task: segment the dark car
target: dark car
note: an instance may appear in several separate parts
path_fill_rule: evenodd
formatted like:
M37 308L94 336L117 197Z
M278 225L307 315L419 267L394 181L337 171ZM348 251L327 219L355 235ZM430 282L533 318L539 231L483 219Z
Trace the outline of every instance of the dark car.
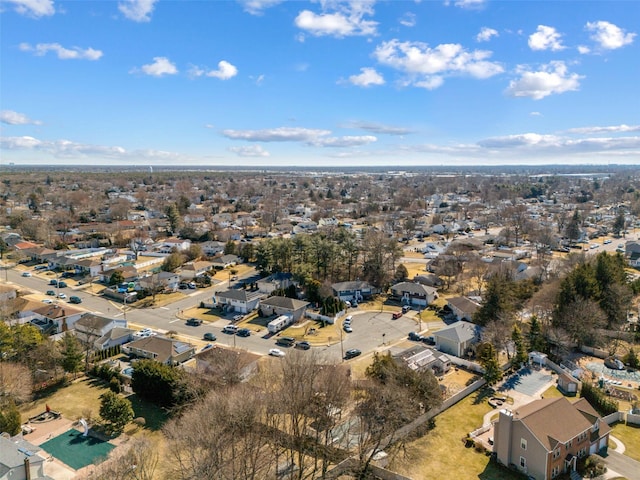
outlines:
M296 343L295 348L306 350L310 349L311 347L310 343L307 341L301 341Z
M58 280L56 279L52 279L49 281L49 285L57 286L58 284Z
M75 304L79 304L82 303L82 299L80 297L76 296L70 296L69 299L69 303Z
M203 339L209 341L216 341L216 337L213 333L209 332L208 332L203 335Z
M56 294L54 290L47 290L46 293L46 295L55 296Z
M62 281L58 282L58 288L63 288L67 287L67 286L66 282Z
M426 339L427 338L415 332L410 332L408 336L409 340L417 341L421 341L424 342Z
M199 326L202 324L202 320L201 319L193 318L189 318L186 322L187 325L192 326Z
M358 349L351 349L346 351L344 358L348 360L349 359L354 358L360 355L361 355L362 352Z
M295 339L291 337L281 337L276 340L276 344L287 347L292 347L295 343Z
M247 328L242 328L238 330L236 334L241 337L246 337L250 336L251 331Z

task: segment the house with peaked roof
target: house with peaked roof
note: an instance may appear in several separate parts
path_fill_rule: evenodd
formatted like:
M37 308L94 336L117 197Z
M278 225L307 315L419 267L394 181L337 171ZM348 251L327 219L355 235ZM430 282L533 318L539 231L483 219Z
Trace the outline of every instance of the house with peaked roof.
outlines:
M223 292L217 292L214 294L213 301L214 305L219 305L226 311L233 311L245 314L257 308L260 302L262 295L260 292L256 292L245 290L230 289Z
M395 300L408 305L414 305L420 307L425 307L432 303L438 296L435 288L415 282L401 282L392 286L391 289L392 294Z
M473 318L473 316L480 306L479 304L466 297L453 297L448 299L448 303L447 304L455 316L457 320L462 320L471 321Z
M91 313L85 313L75 324L75 330L77 338L83 342L92 342L97 349L105 349L114 346L124 344L132 339L133 330L129 329L125 320L116 319L105 317Z
M0 480L53 480L53 478L45 474L44 468L46 463L45 456L41 455L42 449L18 436L7 438L0 436Z
M213 269L214 267L213 262L203 261L194 261L183 265L180 271L180 277L184 279L192 279L198 276L200 276Z
M273 296L259 301L259 307L265 315L277 315L275 316L286 315L292 317L294 322L298 321L304 314L309 302L282 296Z
M379 293L379 290L374 287L366 281L348 281L346 282L341 282L332 284L332 289L335 296L344 301L355 301L359 302L365 299L371 298L374 294Z
M433 334L436 348L445 353L459 357L463 357L471 347L478 343L480 336L480 327L472 323L464 321L458 321L438 331Z
M494 448L499 462L506 466L514 468L536 480L546 480L555 478L563 473L576 470L577 460L590 454L606 451L611 428L584 398L572 403L564 397L537 400L520 407L515 411L501 410L494 428Z
M126 354L144 358L152 359L158 362L169 365L177 365L186 361L193 357L195 353L195 347L191 344L160 336L152 336L143 338L122 346L122 351Z

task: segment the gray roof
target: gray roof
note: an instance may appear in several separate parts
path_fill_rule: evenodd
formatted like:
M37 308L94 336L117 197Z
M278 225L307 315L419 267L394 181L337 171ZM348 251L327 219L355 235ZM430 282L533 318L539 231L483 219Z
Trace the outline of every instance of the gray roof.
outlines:
M458 343L462 343L479 338L479 326L476 325L469 322L462 321L458 321L445 328L434 333L434 336L450 340Z
M44 462L44 458L36 453L42 450L40 448L23 439L15 437L11 439L0 436L0 478L13 469L24 468L24 458L29 457L32 462Z
M253 292L245 290L232 289L222 292L217 292L216 295L219 298L225 298L245 302L249 302L258 298L262 295L260 292Z
M435 288L415 282L401 282L394 285L391 288L393 292L405 293L406 292L413 294L422 295L434 295L437 291Z
M448 299L448 303L454 307L458 309L464 313L469 315L473 315L480 306L476 303L466 297L453 297Z
M309 305L309 302L299 300L287 297L281 296L273 296L263 300L259 304L269 306L283 308L294 311L305 307Z
M346 282L333 283L332 287L335 291L342 291L365 290L370 290L372 287L368 282L364 281L350 281Z
M113 322L113 319L108 318L96 315L92 313L87 313L80 318L75 324L86 328L100 330L108 325Z

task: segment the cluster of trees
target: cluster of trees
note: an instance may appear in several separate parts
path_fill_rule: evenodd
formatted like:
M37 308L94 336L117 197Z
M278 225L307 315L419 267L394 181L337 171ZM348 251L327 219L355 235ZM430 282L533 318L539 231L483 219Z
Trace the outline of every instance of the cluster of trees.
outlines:
M135 363L132 386L137 394L177 413L163 426L171 461L167 462L168 476L178 479L207 478L234 479L240 480L269 478L285 466L293 466L291 478L312 478L327 472L330 466L355 453L359 460L356 475L364 479L373 455L381 447L392 453L398 439L398 430L421 414L441 404L441 393L437 380L431 371L416 372L388 357L376 355L364 381L353 382L348 368L342 365L327 364L315 353L294 351L279 361L264 368L253 366L258 372L246 379L249 358L221 349L212 349L196 372L192 373L144 360Z

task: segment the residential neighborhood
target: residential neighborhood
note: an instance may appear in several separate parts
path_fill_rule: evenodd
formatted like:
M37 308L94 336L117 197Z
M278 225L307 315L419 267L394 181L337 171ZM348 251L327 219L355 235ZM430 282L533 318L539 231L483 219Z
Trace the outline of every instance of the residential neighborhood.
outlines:
M140 170L80 173L60 170L5 169L0 187L0 374L3 380L1 428L0 478L129 478L122 464L137 465L159 449L171 449L175 458L156 458L144 478L367 478L428 479L446 476L489 479L636 478L640 461L640 205L638 168L592 170L482 171L464 174L422 170L395 172L185 172L169 169L160 174ZM80 465L81 453L65 456L59 442L83 433L85 427L104 449ZM198 474L219 448L224 451L209 474ZM248 422L246 428L231 421L237 415ZM197 443L202 456L189 454ZM216 434L207 438L200 425Z

